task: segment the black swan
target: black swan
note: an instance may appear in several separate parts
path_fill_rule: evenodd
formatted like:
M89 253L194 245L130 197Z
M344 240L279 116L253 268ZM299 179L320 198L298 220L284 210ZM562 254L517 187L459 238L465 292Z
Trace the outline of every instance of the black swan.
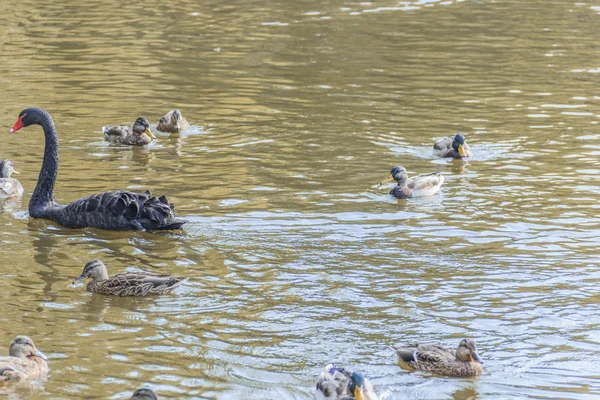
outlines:
M105 192L85 197L65 206L56 203L54 197L54 188L58 170L58 138L53 119L48 112L39 108L27 108L20 112L19 116L10 133L16 132L22 128L35 124L42 126L45 136L45 147L44 158L37 184L29 203L29 213L31 217L48 219L69 228L93 227L111 230L164 230L179 229L187 220L175 218L174 207L167 200L166 196L156 197L152 196L150 192L139 193L123 190L111 192Z

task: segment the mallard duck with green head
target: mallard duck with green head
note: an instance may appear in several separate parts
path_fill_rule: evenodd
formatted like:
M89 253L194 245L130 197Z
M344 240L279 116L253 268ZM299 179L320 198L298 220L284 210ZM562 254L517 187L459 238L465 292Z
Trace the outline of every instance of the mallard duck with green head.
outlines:
M146 145L152 142L156 137L149 128L150 125L148 120L143 117L137 118L132 127L126 126L104 126L102 129L105 139L110 142L128 145Z
M155 294L164 294L170 292L180 285L188 280L189 278L176 277L167 275L162 275L154 274L143 271L130 272L128 271L109 276L105 264L99 260L92 260L85 265L82 273L73 283L81 282L87 278L91 279L86 286L87 291L99 294L121 296L143 296Z
M175 109L175 110L170 111L160 119L157 127L158 131L175 133L182 131L190 129L190 125L188 121L184 118L179 110Z
M351 399L364 400L379 400L372 384L362 373L346 368L337 367L334 363L329 363L323 369L318 379L315 392L315 399L322 400L347 400Z
M402 367L409 370L426 371L439 375L459 377L472 376L478 376L482 374L482 366L483 362L477 352L477 346L474 339L465 338L460 343L457 349L449 349L438 345L418 344L406 346L402 345L398 345L393 347L396 352Z
M145 388L141 388L141 389L136 390L131 398L131 400L158 400L158 398L156 394L153 390Z
M17 336L11 343L9 349L9 356L0 357L0 383L6 384L12 381L34 380L44 378L48 371L47 357L40 351L36 347L32 340L26 336Z
M448 137L437 140L434 144L433 147L434 154L438 155L439 157L459 159L466 157L472 157L472 151L465 138L462 134L458 133L453 137Z
M387 178L380 182L381 185L394 181L398 184L392 188L389 194L400 199L405 199L415 197L432 195L436 193L444 182L444 177L439 173L424 174L415 177L409 178L406 169L401 166L396 166L391 169L390 174Z
M24 191L23 187L20 182L16 179L11 177L12 174L19 174L19 172L15 170L14 165L12 161L8 159L0 161L0 199L3 198L17 197L22 196Z

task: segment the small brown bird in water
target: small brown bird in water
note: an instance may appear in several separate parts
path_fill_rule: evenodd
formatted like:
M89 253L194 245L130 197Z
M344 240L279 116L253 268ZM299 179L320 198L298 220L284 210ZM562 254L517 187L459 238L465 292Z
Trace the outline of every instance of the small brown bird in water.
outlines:
M36 347L32 340L26 336L17 336L11 343L9 349L9 356L0 357L0 383L7 384L11 381L21 381L30 379L32 380L44 378L48 371L47 357L40 351Z
M390 174L387 178L381 181L379 185L394 181L398 183L389 193L395 197L401 199L423 196L426 196L434 194L439 190L444 181L444 176L438 173L424 174L409 179L406 169L400 166L396 166L391 169Z
M0 198L18 197L23 195L24 189L20 182L16 179L11 177L12 174L19 174L19 172L15 170L14 165L12 161L8 159L0 161Z
M175 133L186 130L190 129L190 125L186 119L184 118L179 110L176 109L169 112L160 119L157 128L159 131Z
M321 400L348 400L352 399L363 400L379 400L371 383L362 373L346 368L336 367L334 363L329 363L323 369L318 379L315 392L315 398Z
M105 139L110 142L129 145L147 145L154 139L156 139L155 135L149 130L149 121L143 117L136 118L136 120L132 128L125 126L104 126L102 129Z
M438 140L434 143L433 148L434 153L440 157L449 158L459 159L465 157L472 157L472 152L469 145L467 143L465 137L459 133L454 136L454 138L450 137L444 138Z
M460 377L463 376L477 376L482 374L482 366L483 362L477 352L477 346L474 339L467 338L462 340L456 350L450 349L435 345L417 344L408 346L398 345L393 347L397 354L401 365L405 368L410 370L427 371L439 375Z
M105 265L101 260L92 260L85 265L82 273L73 283L81 282L87 278L91 279L86 286L87 291L100 294L120 296L144 296L154 294L164 294L170 292L190 278L175 277L167 275L159 275L141 271L139 272L124 272L109 276Z

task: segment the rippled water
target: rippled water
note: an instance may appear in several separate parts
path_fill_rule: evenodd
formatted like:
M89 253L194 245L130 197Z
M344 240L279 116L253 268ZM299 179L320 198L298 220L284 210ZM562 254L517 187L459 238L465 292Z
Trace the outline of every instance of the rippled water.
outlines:
M27 193L22 201L3 204L0 262L0 346L4 353L15 334L29 334L50 358L51 373L46 383L12 392L14 398L127 398L142 384L156 389L161 398L274 399L310 399L317 375L327 361L358 367L369 376L384 399L596 398L600 392L600 346L598 306L600 161L598 35L600 4L550 0L498 1L264 2L166 2L68 1L56 5L28 1L0 4L0 78L3 136L0 158L13 159ZM192 220L181 233L151 233L64 229L48 221L27 219L27 204L40 168L43 145L41 128L29 128L9 137L8 131L22 108L32 105L47 108L54 116L60 136L60 168L56 198L65 203L94 192L122 188L168 193L180 215ZM476 379L449 379L402 372L388 346L400 342L439 342L453 347L466 335L476 339L485 362L484 376ZM136 299L103 297L69 285L91 258L104 259L111 273L133 267L192 278L171 296ZM101 126L134 121L141 114L154 122L176 106L195 127L189 134L163 135L149 148L120 147L102 142ZM412 174L440 171L447 181L439 195L407 201L391 199L377 184L398 163ZM468 163L435 159L429 149L435 138L464 131L476 155Z

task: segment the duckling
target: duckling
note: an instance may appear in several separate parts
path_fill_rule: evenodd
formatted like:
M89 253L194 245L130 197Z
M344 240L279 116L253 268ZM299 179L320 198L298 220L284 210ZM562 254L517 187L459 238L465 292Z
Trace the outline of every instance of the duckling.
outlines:
M11 178L12 173L19 174L19 172L14 169L14 165L12 161L8 159L0 161L0 198L18 197L23 195L24 190L22 185L17 179Z
M190 125L186 119L184 118L179 110L176 109L169 112L160 119L157 128L159 131L176 133L182 131L190 129Z
M336 367L334 363L329 363L323 369L318 379L315 392L315 398L321 400L347 400L351 399L364 400L379 400L370 381L366 379L362 373L343 368Z
M388 193L399 199L404 199L413 197L426 196L436 193L440 188L444 181L444 177L439 173L423 174L409 179L406 169L401 166L396 166L391 169L390 174L387 178L380 182L381 185L395 180L398 184Z
M9 349L9 356L0 357L0 383L6 384L10 381L21 381L29 379L37 379L44 378L48 371L47 357L40 351L36 347L31 339L26 336L17 336L11 343Z
M141 389L136 390L131 398L131 400L158 400L158 398L154 391L150 389L145 388L141 388Z
M438 375L452 376L456 377L473 376L478 376L482 374L482 366L483 362L477 352L477 348L475 340L467 338L461 341L456 351L435 345L418 344L409 346L398 345L393 347L397 354L401 365L410 370L428 371Z
M80 282L88 278L92 280L86 284L87 291L100 294L120 296L143 296L151 294L167 294L190 278L175 277L167 275L159 275L146 272L123 272L109 277L105 264L99 260L92 260L85 265L82 273L73 283Z
M465 157L472 157L472 152L469 145L467 143L465 138L462 134L458 133L453 138L449 137L437 140L434 144L433 147L434 154L445 158L450 157L455 159L459 159Z
M125 126L106 126L102 128L102 131L106 140L110 142L129 145L146 145L152 142L153 139L156 139L155 135L150 131L149 127L150 125L148 120L143 117L136 118L136 120L132 128Z

